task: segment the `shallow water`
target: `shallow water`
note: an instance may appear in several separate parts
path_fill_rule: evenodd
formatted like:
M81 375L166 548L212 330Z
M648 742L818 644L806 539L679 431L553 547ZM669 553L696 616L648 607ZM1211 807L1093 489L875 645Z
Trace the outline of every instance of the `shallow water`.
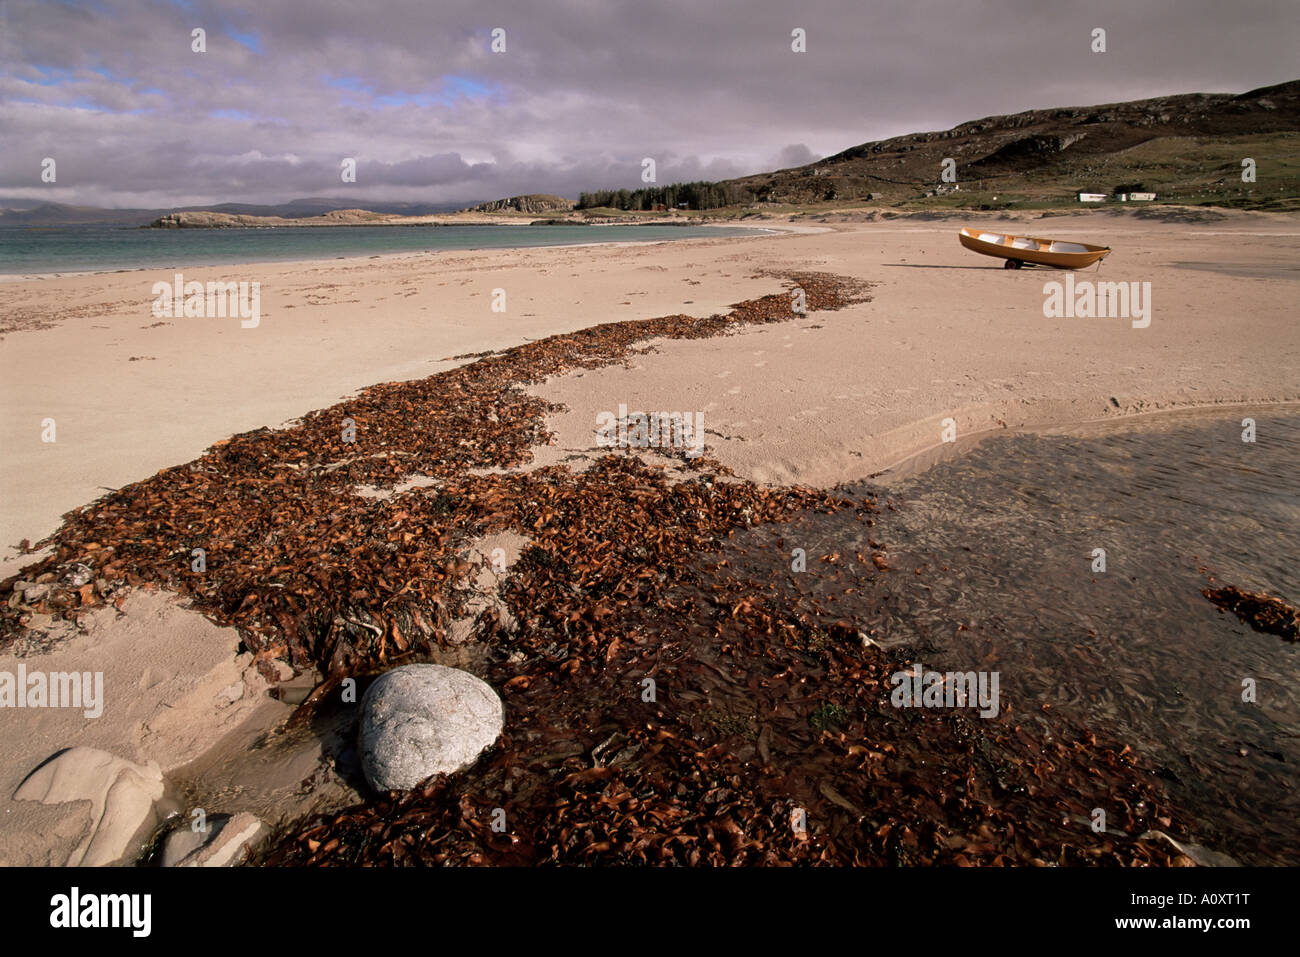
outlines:
M1242 414L1139 420L1076 434L999 436L888 490L874 528L839 515L811 516L792 525L754 530L737 539L734 568L758 577L778 570L803 595L826 603L883 645L901 647L929 670L999 671L1003 701L1011 702L1018 721L1049 725L1062 719L1129 744L1200 827L1196 841L1248 863L1295 863L1300 840L1295 811L1300 774L1300 648L1221 612L1200 594L1211 581L1300 601L1300 414L1256 415L1257 441L1242 442ZM869 540L887 545L887 572L856 564ZM807 549L807 573L789 575L789 554L795 546ZM845 596L843 575L856 565L860 589ZM1093 572L1093 549L1105 549L1105 572ZM1257 703L1243 703L1243 681L1255 683ZM820 559L838 553L834 566Z
M54 227L0 227L0 273L20 274L309 260L391 253L548 246L616 242L648 242L751 234L753 230L730 227L703 227L651 224L642 226L539 225L363 226L193 229L146 229L111 226Z

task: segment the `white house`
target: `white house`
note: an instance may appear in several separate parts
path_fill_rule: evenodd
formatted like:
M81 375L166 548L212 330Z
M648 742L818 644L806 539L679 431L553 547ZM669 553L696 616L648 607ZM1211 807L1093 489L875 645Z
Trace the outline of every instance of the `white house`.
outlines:
M1102 193L1095 193L1079 192L1076 194L1078 202L1104 202L1106 199L1106 195Z

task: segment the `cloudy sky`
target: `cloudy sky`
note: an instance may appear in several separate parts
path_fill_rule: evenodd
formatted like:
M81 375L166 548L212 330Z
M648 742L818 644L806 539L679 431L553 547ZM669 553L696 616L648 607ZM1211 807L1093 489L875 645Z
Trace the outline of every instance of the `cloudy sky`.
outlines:
M801 164L865 141L917 131L947 129L967 119L1034 108L1100 103L1182 92L1236 92L1295 79L1300 23L1295 0L1098 0L1075 4L1046 0L389 0L0 0L0 196L106 206L159 207L232 201L272 203L316 195L438 203L491 199L530 191L575 196L582 189L641 186L641 160L655 158L659 182L721 178ZM357 183L343 184L339 164L355 157ZM57 182L41 183L43 158L55 158ZM1091 52L1092 30L1106 29L1106 53ZM806 30L806 53L791 50L795 28ZM192 51L194 29L206 31L206 52ZM496 28L504 30L505 52L491 51Z

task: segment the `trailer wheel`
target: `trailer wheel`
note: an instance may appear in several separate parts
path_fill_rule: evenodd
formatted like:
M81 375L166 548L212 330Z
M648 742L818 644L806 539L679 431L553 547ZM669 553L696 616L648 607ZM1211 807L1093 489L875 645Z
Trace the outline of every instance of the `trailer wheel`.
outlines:
M1022 261L1012 259L1008 259L1004 264L1004 269L1020 269L1024 265Z

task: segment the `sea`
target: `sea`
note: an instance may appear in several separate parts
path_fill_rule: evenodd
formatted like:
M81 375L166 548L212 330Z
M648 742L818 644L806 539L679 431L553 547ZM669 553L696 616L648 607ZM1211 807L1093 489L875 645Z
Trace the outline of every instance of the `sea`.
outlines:
M509 225L349 226L195 229L160 229L114 226L0 227L0 274L21 275L220 265L362 257L382 254L571 245L595 243L657 242L693 238L734 236L754 233L751 228L648 224L644 225Z

